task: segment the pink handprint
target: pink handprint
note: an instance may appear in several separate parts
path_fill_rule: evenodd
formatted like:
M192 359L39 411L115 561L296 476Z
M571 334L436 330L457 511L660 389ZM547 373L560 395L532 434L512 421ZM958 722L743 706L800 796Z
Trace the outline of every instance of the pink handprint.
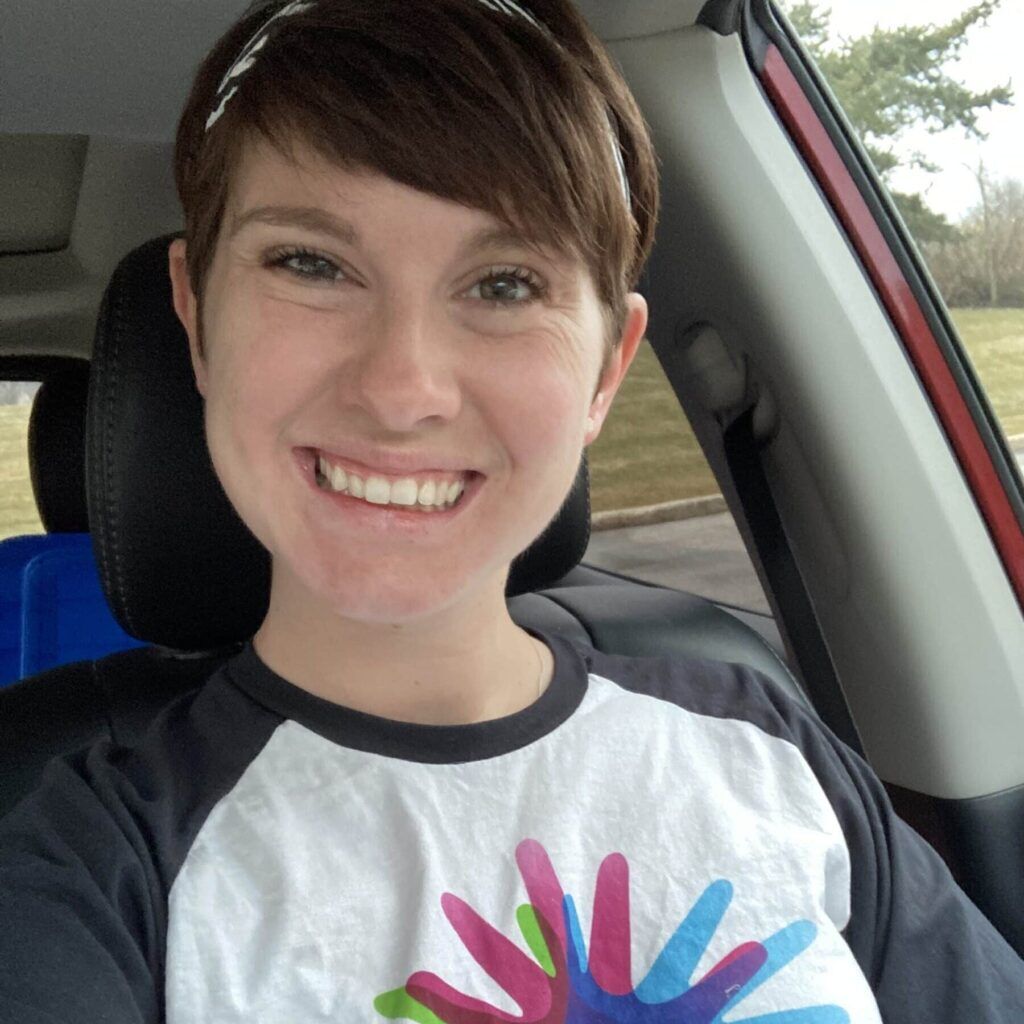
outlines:
M388 1013L390 992L376 1001L377 1009L389 1017L405 1016L423 1024L642 1024L710 1024L766 961L765 947L749 942L733 951L692 987L667 1000L655 1003L639 1000L633 988L631 974L628 864L620 854L612 854L601 863L596 886L589 961L585 956L574 904L564 893L546 851L536 841L526 840L516 850L517 863L530 899L530 908L520 908L520 927L539 964L477 914L467 903L448 893L442 897L442 910L473 958L519 1007L522 1013L514 1016L458 991L431 972L417 972L410 977L403 992L407 998L400 1013Z

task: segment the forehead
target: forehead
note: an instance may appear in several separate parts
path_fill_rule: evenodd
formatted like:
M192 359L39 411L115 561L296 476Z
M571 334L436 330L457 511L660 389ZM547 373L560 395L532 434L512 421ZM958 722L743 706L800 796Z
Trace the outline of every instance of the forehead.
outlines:
M475 243L477 247L510 246L532 250L539 256L566 267L584 268L580 256L531 237L528 233L503 221L490 212L414 189L373 170L336 163L299 141L280 148L259 137L245 140L234 171L226 205L224 231L228 240L255 223L285 226L336 236L348 244L358 244L371 238L383 240L415 237L437 246L446 242Z

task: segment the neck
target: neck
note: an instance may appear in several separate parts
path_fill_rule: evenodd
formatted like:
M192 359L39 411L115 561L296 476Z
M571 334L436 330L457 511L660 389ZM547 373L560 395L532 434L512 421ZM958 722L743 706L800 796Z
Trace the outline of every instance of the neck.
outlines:
M490 591L426 617L399 623L354 621L332 613L300 588L290 588L275 578L268 613L253 641L258 656L277 674L316 696L370 714L399 721L435 725L467 724L508 716L532 704L550 679L553 665L550 651L511 620L504 597L504 579Z

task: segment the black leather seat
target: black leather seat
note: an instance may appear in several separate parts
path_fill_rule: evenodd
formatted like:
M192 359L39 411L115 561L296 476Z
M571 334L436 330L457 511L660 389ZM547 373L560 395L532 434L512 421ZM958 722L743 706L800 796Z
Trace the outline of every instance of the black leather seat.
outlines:
M116 617L128 632L153 646L53 669L0 692L0 814L31 787L48 758L107 737L130 746L164 704L200 684L257 629L266 608L269 577L268 556L233 512L212 470L204 438L201 400L194 387L186 340L171 307L166 237L145 244L124 259L112 278L101 308L91 368L87 420L86 485L90 526L105 592ZM775 650L743 617L692 595L637 583L579 564L589 540L590 513L587 466L584 459L569 499L543 536L513 564L508 589L510 611L518 623L577 638L603 650L624 654L693 656L745 663L774 678L801 700L804 696Z
M48 375L36 392L29 421L28 448L31 484L39 517L47 533L85 533L89 531L85 482L85 429L89 372L89 364L83 359L58 360L58 368Z

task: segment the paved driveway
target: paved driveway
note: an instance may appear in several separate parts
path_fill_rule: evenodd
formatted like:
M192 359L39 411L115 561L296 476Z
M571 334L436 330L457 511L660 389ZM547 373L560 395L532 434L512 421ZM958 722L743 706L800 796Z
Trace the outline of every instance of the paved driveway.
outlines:
M729 512L650 526L634 527L603 531L593 534L584 559L588 563L651 582L662 584L742 607L769 612L768 604L733 519Z
M769 606L731 515L724 513L651 526L631 527L594 533L584 558L586 562L651 582L663 584L741 607L770 612ZM1019 450L1016 458L1024 478L1024 450Z

